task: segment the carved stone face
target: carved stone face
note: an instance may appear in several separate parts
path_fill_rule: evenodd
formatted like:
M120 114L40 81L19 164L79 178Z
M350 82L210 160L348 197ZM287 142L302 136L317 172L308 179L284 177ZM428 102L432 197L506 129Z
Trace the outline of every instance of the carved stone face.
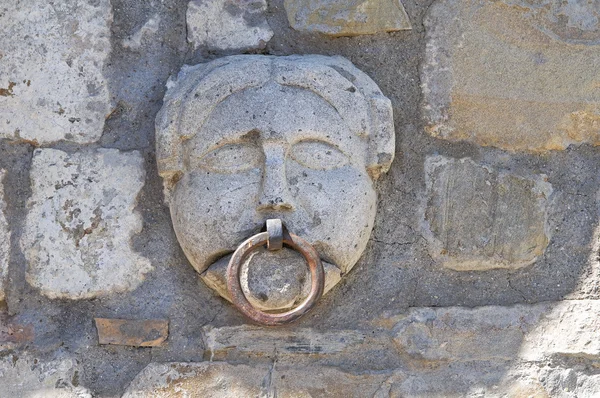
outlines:
M213 102L199 123L193 108L206 112L206 105L196 102L197 87L188 82L201 73L194 71L179 79L180 95L173 95L164 107L176 105L181 108L178 112L162 111L157 122L159 169L163 154L176 155L180 170L162 169L168 196L174 228L182 248L195 269L202 273L220 258L233 252L242 241L259 232L268 218L280 218L290 231L309 241L329 267L333 264L341 274L349 271L364 251L372 229L376 212L376 195L372 179L388 168L394 152L380 150L389 147L389 134L382 134L386 145L374 146L373 135L381 132L365 131L370 126L378 126L369 115L370 109L356 109L354 113L365 117L356 119L343 118L352 109L339 110L354 105L346 99L357 96L356 106L369 104L360 88L329 66L335 78L344 80L347 98L337 104L318 92L296 84L285 85L286 75L293 79L295 74L286 69L278 76L273 70L279 59L288 61L289 57L238 56L227 58L233 61L255 59L253 66L241 61L239 73L244 74L251 67L266 61L266 79L259 83L244 85ZM307 59L313 62L318 72L324 61L342 63L346 69L350 69L348 61L336 58L314 57L294 57L305 63ZM290 306L294 300L288 296L284 301L261 306L266 309ZM165 152L161 145L173 147L173 139L180 145L175 151ZM373 163L373 146L379 150L375 157L387 164ZM311 68L305 68L305 78L310 80ZM303 291L301 286L294 290L286 283L286 290ZM159 135L174 132L176 138ZM174 156L164 158L172 164ZM185 112L193 112L186 121ZM390 105L383 96L383 104ZM200 81L214 76L203 76Z

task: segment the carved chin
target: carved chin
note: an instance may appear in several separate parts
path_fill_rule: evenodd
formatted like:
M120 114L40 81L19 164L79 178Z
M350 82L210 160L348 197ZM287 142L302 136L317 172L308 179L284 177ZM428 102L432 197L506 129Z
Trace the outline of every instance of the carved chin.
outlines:
M262 310L286 310L294 307L308 295L310 288L310 276L304 259L300 253L285 247L281 250L275 252L264 249L260 249L251 255L242 268L241 282L243 291L250 302L256 307ZM226 273L231 254L216 261L205 271L201 275L202 280L226 300L231 301L227 290ZM342 273L337 266L322 260L325 273L325 294L341 280Z

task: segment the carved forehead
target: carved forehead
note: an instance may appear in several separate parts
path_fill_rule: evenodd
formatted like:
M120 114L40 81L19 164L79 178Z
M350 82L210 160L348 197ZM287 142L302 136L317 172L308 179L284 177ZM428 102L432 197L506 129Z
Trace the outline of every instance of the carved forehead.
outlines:
M373 81L344 58L313 55L284 57L243 55L227 57L205 64L183 68L176 81L170 83L163 107L157 116L157 159L160 173L164 176L182 169L182 142L192 137L201 127L217 105L234 93L255 87L261 87L271 82L308 90L316 94L333 106L353 133L360 136L367 136L371 135L385 146L384 152L392 152L389 158L393 157L393 126L391 118L391 105Z

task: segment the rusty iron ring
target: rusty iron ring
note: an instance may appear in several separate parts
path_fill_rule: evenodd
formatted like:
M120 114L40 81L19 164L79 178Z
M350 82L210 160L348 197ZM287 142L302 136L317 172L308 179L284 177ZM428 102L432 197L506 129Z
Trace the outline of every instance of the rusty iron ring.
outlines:
M306 299L298 306L289 311L281 313L269 313L258 310L249 302L241 287L240 276L241 267L248 255L257 248L268 243L269 232L261 232L244 241L236 250L230 260L227 271L227 287L233 304L246 316L258 324L269 326L283 325L294 321L310 311L323 294L324 288L324 270L318 254L314 248L305 240L291 233L285 233L283 237L283 244L301 253L305 259L311 274L311 290Z

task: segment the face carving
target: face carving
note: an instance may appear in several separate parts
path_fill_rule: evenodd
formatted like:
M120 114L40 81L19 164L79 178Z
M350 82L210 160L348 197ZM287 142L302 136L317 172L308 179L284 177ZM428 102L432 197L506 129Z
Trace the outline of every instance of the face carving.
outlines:
M157 158L177 237L187 257L199 273L210 267L218 274L223 267L211 266L222 257L233 252L242 241L259 232L268 218L280 218L290 231L309 241L329 268L333 264L343 275L353 267L366 247L376 214L376 194L372 181L388 168L393 158L394 139L390 104L372 81L345 59L320 56L271 57L265 56L233 56L184 70L167 94L163 108L157 118ZM292 305L294 300L288 298L285 305L261 302L265 309ZM226 291L211 284L224 296Z

